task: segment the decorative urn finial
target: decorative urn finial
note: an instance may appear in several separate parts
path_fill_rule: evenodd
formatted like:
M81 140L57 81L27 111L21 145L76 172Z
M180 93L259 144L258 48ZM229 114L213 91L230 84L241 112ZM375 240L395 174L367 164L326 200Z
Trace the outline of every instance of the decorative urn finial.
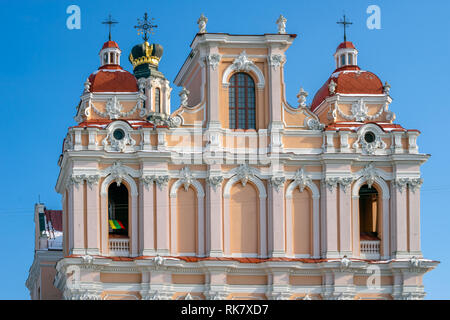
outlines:
M336 86L337 86L336 81L335 83L332 79L328 85L328 87L330 95L334 95L335 94Z
M387 81L386 81L383 87L383 90L385 94L389 95L391 86L390 85Z
M181 106L185 106L184 107L188 106L188 95L190 94L189 90L188 90L184 87L182 87L182 89L179 94L180 98L180 102Z
M300 88L300 90L298 94L297 93L298 102L300 107L306 107L306 98L308 95L308 93L302 88Z

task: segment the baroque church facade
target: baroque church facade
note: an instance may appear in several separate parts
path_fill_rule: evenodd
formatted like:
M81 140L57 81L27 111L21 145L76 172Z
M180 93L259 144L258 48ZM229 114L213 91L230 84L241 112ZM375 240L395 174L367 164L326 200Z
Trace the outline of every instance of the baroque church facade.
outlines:
M68 129L58 163L60 170L55 190L62 196L62 241L59 253L49 257L48 247L37 251L27 284L33 299L42 298L43 282L55 292L54 297L65 299L422 299L425 294L422 277L439 263L423 257L420 245L420 189L422 182L420 167L430 156L419 152L417 141L419 130L402 128L391 108L390 85L358 66L358 51L351 41L339 43L333 58L337 67L307 106L307 92L300 88L297 107L289 105L285 96L284 69L286 52L297 36L286 32L286 18L277 19L278 32L260 35L235 35L206 32L207 18L202 15L198 21L199 29L190 46L191 50L173 83L181 88L180 106L171 112L171 85L158 66L163 54L162 46L148 41L146 30L143 43L134 46L128 56L133 68L133 74L121 68L122 52L116 41L106 41L99 53L100 66L86 81L75 115L76 125ZM52 267L45 272L43 265Z

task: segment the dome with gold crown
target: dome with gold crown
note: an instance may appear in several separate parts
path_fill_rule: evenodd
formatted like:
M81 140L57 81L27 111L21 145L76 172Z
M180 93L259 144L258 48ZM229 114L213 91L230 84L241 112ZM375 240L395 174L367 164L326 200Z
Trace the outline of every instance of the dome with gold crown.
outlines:
M154 28L158 26L152 24L153 18L148 17L147 13L144 14L144 19L138 19L138 25L134 27L137 28L139 34L143 35L144 42L133 47L129 56L129 60L133 66L133 70L134 74L137 79L144 77L145 78L152 76L163 78L165 77L158 70L158 66L163 53L163 48L161 45L154 43L150 44L148 41L148 35L152 33Z
M141 44L135 45L132 49L129 56L129 60L133 66L133 71L136 77L136 78L147 77L151 75L155 75L159 74L158 69L159 62L163 54L163 46L154 43L150 44L146 41Z

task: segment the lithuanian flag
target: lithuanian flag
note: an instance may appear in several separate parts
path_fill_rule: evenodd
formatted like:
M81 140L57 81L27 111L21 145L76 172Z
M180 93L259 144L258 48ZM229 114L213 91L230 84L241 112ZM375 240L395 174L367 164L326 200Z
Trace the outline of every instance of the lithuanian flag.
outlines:
M114 230L125 229L125 228L122 223L118 220L109 220L110 227Z

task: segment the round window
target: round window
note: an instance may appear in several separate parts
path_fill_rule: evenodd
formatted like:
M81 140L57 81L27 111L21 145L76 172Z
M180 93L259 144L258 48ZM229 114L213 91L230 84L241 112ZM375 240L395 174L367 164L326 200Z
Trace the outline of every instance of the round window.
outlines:
M369 131L365 133L364 138L364 139L367 143L371 143L375 141L376 137L374 133L370 131Z
M116 129L113 133L114 138L117 140L122 140L125 136L125 132L121 129Z

